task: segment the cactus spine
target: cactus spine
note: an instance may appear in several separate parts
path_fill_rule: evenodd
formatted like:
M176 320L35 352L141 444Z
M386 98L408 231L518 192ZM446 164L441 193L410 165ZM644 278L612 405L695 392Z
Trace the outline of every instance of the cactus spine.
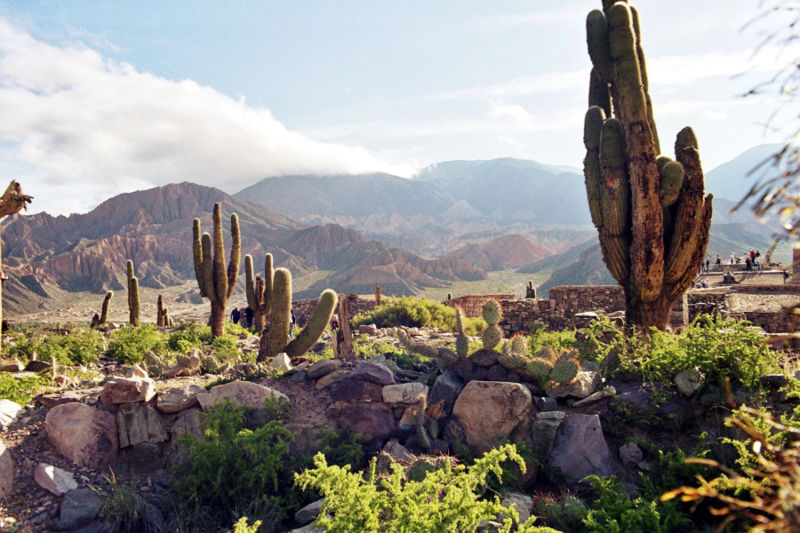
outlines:
M482 316L488 325L482 335L484 349L489 350L493 350L499 343L502 340L503 332L498 324L502 317L502 309L500 305L497 301L492 299L487 301L482 308Z
M245 257L246 291L248 306L253 311L253 328L257 332L263 331L265 324L265 319L270 310L270 304L273 285L273 259L272 254L268 253L265 256L265 279L258 276L254 276L253 258L248 253Z
M587 151L584 166L585 182L592 220L598 231L604 261L614 277L625 290L627 324L646 328L653 326L662 329L666 327L671 306L691 284L699 269L706 250L712 209L712 195L705 196L697 142L691 129L687 127L678 133L675 145L675 160L662 156L649 93L646 67L637 12L623 0L615 2L603 0L604 11L594 10L589 13L586 23L588 48L593 67L590 79L589 105L584 124L584 143Z
M132 260L128 260L126 265L128 294L129 320L131 326L139 326L139 287L138 278L135 277L134 272L134 266Z
M201 295L209 299L211 306L210 323L213 337L219 337L223 335L227 301L233 292L238 278L241 248L241 237L237 214L231 214L230 229L232 242L231 246L230 259L226 268L223 237L221 208L220 203L215 203L212 215L213 235L213 242L210 234L201 232L201 225L199 219L193 220L193 254L195 271Z
M262 361L269 357L284 352L290 357L297 357L305 353L319 340L330 321L338 302L338 297L334 290L326 289L321 293L315 310L307 324L294 340L289 341L290 316L292 305L292 279L290 271L285 268L279 268L274 271L271 299L271 317L269 329L264 331L262 338L262 347L266 347L266 351L261 350L258 359Z
M112 291L108 291L105 296L103 302L101 312L99 319L98 325L102 325L107 322L110 299L114 296Z

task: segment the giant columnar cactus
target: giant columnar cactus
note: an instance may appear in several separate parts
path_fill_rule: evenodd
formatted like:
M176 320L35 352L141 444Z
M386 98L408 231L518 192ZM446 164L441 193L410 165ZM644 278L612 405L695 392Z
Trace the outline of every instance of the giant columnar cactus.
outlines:
M259 362L284 351L290 358L297 357L305 353L319 340L330 321L338 301L337 293L329 288L321 293L315 311L307 324L294 340L289 341L290 316L292 305L292 280L290 270L283 268L279 268L274 270L271 304L271 320L269 330L264 332L262 336L261 349L258 358Z
M213 246L212 236L207 233L201 233L201 226L199 218L193 221L193 253L195 273L202 296L208 298L211 304L210 323L213 337L219 337L223 335L227 301L233 293L238 277L241 247L241 238L237 214L231 214L230 229L232 242L231 246L230 259L226 269L223 240L221 206L217 202L213 209L212 217L213 229Z
M703 198L704 182L695 135L689 126L679 132L675 144L675 162L661 154L650 98L637 11L623 0L615 2L603 0L605 11L592 10L587 17L587 38L589 53L594 67L590 76L589 107L585 117L584 142L587 152L584 162L585 181L592 220L598 230L603 259L612 275L625 290L628 325L663 328L667 325L671 306L693 282L705 254L712 211L711 194Z
M253 311L253 322L252 327L258 332L263 331L265 324L265 319L270 309L270 305L274 274L273 269L273 259L272 254L268 253L265 256L265 276L263 279L259 276L254 276L253 258L248 253L245 257L246 292L248 307Z
M113 296L113 291L108 291L105 296L102 305L101 313L99 319L98 325L102 325L107 322L109 305L110 304L110 300Z
M128 294L129 318L129 322L131 326L139 326L139 312L140 308L139 303L139 287L138 278L135 278L133 260L128 260L126 265Z

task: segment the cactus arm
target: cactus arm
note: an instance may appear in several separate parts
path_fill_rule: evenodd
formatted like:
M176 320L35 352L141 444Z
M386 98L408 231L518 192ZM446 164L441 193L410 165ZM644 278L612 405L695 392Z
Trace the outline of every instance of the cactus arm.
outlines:
M129 317L129 321L132 326L139 326L139 286L137 277L131 277L129 284L130 302Z
M202 238L202 283L199 284L201 289L201 294L204 294L212 303L217 301L217 297L214 284L212 258L212 245L211 236L207 233L203 233Z
M245 289L248 307L254 311L257 309L257 305L255 293L255 282L253 262L251 254L245 254Z
M600 137L601 128L605 119L605 113L600 107L593 105L586 112L584 126L584 142L587 152L584 162L584 176L591 216L594 225L598 228L603 227L601 193L601 177L599 153Z
M593 68L590 74L589 106L598 106L603 110L606 116L611 116L611 99L609 91L608 83L600 77L595 68Z
M613 66L609 41L608 28L605 15L602 11L596 9L589 12L586 21L587 41L589 54L597 74L602 79L608 80L612 78L613 74Z
M305 353L317 342L324 332L332 317L338 301L338 297L335 291L327 289L320 294L317 306L311 318L305 328L288 344L284 350L289 357L297 357Z
M704 179L699 156L697 141L691 128L686 127L678 133L675 144L676 160L683 166L685 174L675 215L674 228L667 256L665 276L665 281L669 283L676 283L686 272L692 262L693 252L699 245L699 238L705 226L705 209L703 196L704 186ZM706 253L704 248L702 254Z
M230 258L227 270L227 283L226 300L230 298L235 288L239 272L241 251L241 236L238 218L237 214L232 214L230 221L231 240L232 239Z
M636 45L636 54L639 65L643 91L645 96L646 110L647 117L656 153L661 153L659 138L654 117L652 101L649 92L649 84L643 48L641 42L641 35L638 12L635 7L630 6L630 9Z
M193 221L192 229L193 239L193 258L195 274L202 298L206 296L203 281L203 262L201 233L201 221L196 217Z
M284 268L279 268L274 271L274 283L272 297L271 322L269 334L269 355L275 355L281 352L288 341L290 325L290 314L292 302L292 279L290 271Z
M262 303L264 306L264 311L266 312L270 309L274 280L273 257L271 253L265 253L264 285L263 290L263 298Z
M621 235L626 232L630 224L630 188L625 167L624 131L621 122L614 118L610 118L602 124L600 136L599 163L602 180L601 194L603 227L612 235Z

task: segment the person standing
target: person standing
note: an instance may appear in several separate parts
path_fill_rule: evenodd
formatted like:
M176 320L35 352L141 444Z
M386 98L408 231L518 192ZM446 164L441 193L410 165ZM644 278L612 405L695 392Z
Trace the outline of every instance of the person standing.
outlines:
M296 322L296 318L293 309L291 309L290 312L289 334L289 341L291 341L293 336L293 329Z
M238 324L239 321L241 317L241 313L238 307L234 307L232 311L231 312L231 322L234 324Z

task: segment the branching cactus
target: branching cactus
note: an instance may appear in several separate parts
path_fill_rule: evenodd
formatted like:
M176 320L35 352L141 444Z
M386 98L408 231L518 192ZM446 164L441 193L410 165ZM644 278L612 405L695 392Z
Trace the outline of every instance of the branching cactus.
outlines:
M245 257L246 292L248 307L253 311L253 328L258 332L263 331L265 324L265 319L270 310L270 304L273 285L273 255L268 252L265 256L265 277L254 276L253 258L248 253Z
M230 227L232 243L229 261L226 268L223 237L221 207L217 202L213 209L212 219L213 227L213 245L212 236L207 233L201 233L201 226L199 218L193 221L193 253L195 273L202 296L208 298L211 304L210 324L213 338L223 336L227 301L233 293L238 277L241 248L241 238L237 214L231 214Z
M528 375L538 380L543 386L547 386L550 382L561 383L568 383L576 378L580 365L577 355L574 351L565 350L558 356L552 348L545 346L536 353L532 359L524 367L524 372Z
M291 358L297 357L307 352L319 340L332 317L338 301L338 297L335 291L327 289L321 293L315 310L307 324L294 340L289 341L290 321L290 315L292 307L292 279L290 271L284 268L279 268L274 270L271 304L271 323L268 331L263 332L260 352L258 359L262 361L283 352Z
M679 132L675 144L675 161L662 155L649 93L647 74L637 11L624 0L616 1L603 0L604 11L592 10L587 17L587 38L589 53L594 67L590 75L589 108L585 116L584 141L587 152L584 162L585 181L592 220L598 231L604 261L612 275L625 290L627 321L629 325L664 329L668 323L671 306L693 282L705 254L712 211L712 195L704 196L704 180L695 135L689 126Z
M128 294L129 318L129 322L131 326L139 326L139 312L140 308L139 301L139 287L138 278L135 278L133 260L128 260L126 265Z
M110 301L113 296L113 291L108 291L105 296L102 305L101 313L99 317L99 321L98 325L102 325L106 324L108 317L108 312Z
M158 327L171 327L169 313L167 307L163 303L163 295L158 295L157 302L157 320L156 322Z
M504 344L502 352L498 357L498 362L505 368L509 370L515 370L520 369L526 365L529 360L527 356L527 342L524 336L518 334L513 336Z
M488 325L482 335L484 349L488 350L492 350L501 342L503 335L502 328L498 325L502 317L502 309L499 303L495 300L491 299L486 302L482 309L482 316L484 320Z

